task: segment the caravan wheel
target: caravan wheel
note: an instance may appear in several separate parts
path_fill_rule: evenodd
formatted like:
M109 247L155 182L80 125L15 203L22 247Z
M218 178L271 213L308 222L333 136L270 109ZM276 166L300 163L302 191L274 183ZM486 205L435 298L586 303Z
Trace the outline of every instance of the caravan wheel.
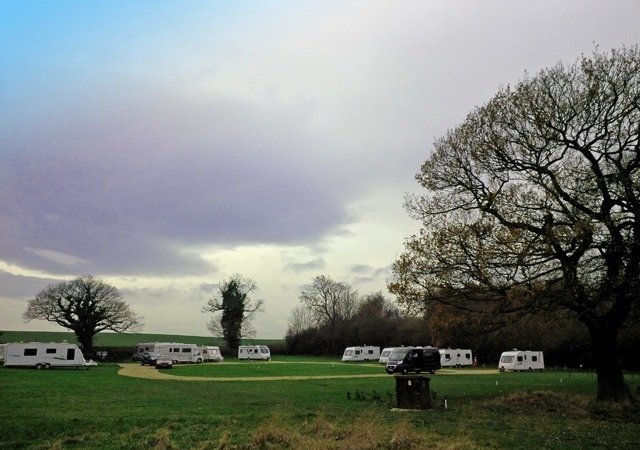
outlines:
M43 367L44 366L40 363L37 363L35 366L35 367L37 370L41 370Z
M51 367L49 363L45 363L43 367L46 370L50 369Z

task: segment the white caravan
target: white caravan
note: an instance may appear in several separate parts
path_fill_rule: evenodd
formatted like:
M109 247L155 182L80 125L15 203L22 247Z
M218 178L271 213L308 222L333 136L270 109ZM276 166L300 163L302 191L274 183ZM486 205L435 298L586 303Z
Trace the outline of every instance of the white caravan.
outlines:
M455 367L472 366L473 362L472 351L468 349L441 349L439 350L441 362L441 367Z
M380 356L378 362L382 364L386 364L388 361L391 354L397 347L388 347L390 348L385 348L381 351Z
M271 358L270 351L269 347L260 345L242 345L238 347L238 359L241 360L243 359L248 360L270 360Z
M81 367L96 366L95 362L91 360L85 361L82 353L77 345L64 342L59 344L54 342L48 343L35 342L25 343L7 343L5 349L5 360L4 365L7 367L34 367L37 369L48 369L54 367Z
M179 363L203 363L203 356L201 351L196 344L172 343L155 343L153 351L162 355L166 355L170 357L174 364Z
M215 346L201 346L199 348L201 352L204 361L217 362L221 362L225 360L221 353L219 347Z
M368 346L363 346L347 347L344 352L342 359L343 362L358 361L370 361L379 360L380 356L380 347L372 346Z
M510 370L513 371L521 371L544 370L544 359L542 351L521 351L514 349L515 350L503 352L501 355L499 363L499 370L502 372Z

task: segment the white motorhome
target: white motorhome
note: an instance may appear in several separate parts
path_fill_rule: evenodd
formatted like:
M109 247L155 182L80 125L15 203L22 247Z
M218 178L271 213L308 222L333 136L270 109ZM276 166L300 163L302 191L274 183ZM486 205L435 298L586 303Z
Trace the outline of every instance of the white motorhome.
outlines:
M441 367L455 367L472 366L473 362L472 351L468 349L441 349L439 350L441 362Z
M55 367L83 367L94 366L97 364L93 360L86 361L81 351L77 345L64 342L60 343L53 342L49 343L34 342L26 343L7 343L5 349L5 358L4 365L7 367L34 367L37 369L47 369Z
M217 362L221 362L225 360L221 353L219 347L215 346L201 346L199 348L202 354L204 361Z
M136 360L142 360L145 353L155 352L155 346L159 342L152 342L150 343L140 343L136 344L135 349L135 353L133 354L131 359Z
M390 347L386 348L383 348L383 349L380 354L380 356L378 362L386 365L393 350L397 348L398 347Z
M361 361L370 361L379 360L380 356L380 347L372 346L368 346L359 346L347 347L344 352L342 358L342 362Z
M501 372L508 371L521 371L544 370L544 359L542 351L521 351L514 349L515 350L503 352L501 355L499 363L499 369Z
M238 347L238 359L253 360L270 360L271 358L270 351L269 347L261 345L242 345Z
M179 363L202 363L204 359L201 351L196 344L172 343L155 343L154 349L153 351L162 355L166 355L170 357L174 364Z

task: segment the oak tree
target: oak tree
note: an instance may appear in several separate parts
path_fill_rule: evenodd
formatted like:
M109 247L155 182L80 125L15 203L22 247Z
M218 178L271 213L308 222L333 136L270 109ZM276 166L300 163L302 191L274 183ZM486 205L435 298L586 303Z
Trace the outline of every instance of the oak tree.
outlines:
M596 50L590 57L584 55L571 65L559 63L532 76L526 75L517 85L502 88L490 101L471 112L463 123L435 142L435 148L416 177L427 192L406 199L409 212L423 223L419 233L406 239L405 250L394 264L394 279L388 286L403 304L424 307L440 304L489 320L543 310L569 312L588 328L597 372L597 399L624 402L632 399L618 360L618 332L637 308L640 289L640 48L636 46L603 53Z
M23 316L26 321L37 319L50 321L69 329L74 332L85 355L91 355L93 351L93 339L96 334L102 331L109 330L117 332L132 331L140 329L142 325L139 316L135 314L124 300L117 288L89 275L78 277L72 280L49 285L34 298L29 301Z

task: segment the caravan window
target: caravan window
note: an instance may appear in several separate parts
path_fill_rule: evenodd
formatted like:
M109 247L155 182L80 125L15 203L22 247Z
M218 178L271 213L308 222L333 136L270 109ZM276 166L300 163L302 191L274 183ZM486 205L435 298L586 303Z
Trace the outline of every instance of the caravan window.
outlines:
M451 355L447 353L445 353L445 359L451 359Z
M183 348L182 351L184 353L191 353L191 350L193 349L189 348Z
M470 354L466 354L465 357L467 359L471 359L471 355Z
M517 356L517 361L519 362L523 362L523 357L521 356Z
M46 354L54 354L56 353L56 349L54 348L47 348L46 350Z
M359 350L355 350L355 354L358 355L362 352Z
M538 360L537 356L532 356L532 361L535 362Z
M368 354L373 354L374 353L373 350L368 350Z
M513 362L514 358L514 356L506 355L504 356L502 356L501 361L502 363L506 363L508 364Z
M26 348L25 347L23 356L36 356L37 354L37 349L35 348Z

